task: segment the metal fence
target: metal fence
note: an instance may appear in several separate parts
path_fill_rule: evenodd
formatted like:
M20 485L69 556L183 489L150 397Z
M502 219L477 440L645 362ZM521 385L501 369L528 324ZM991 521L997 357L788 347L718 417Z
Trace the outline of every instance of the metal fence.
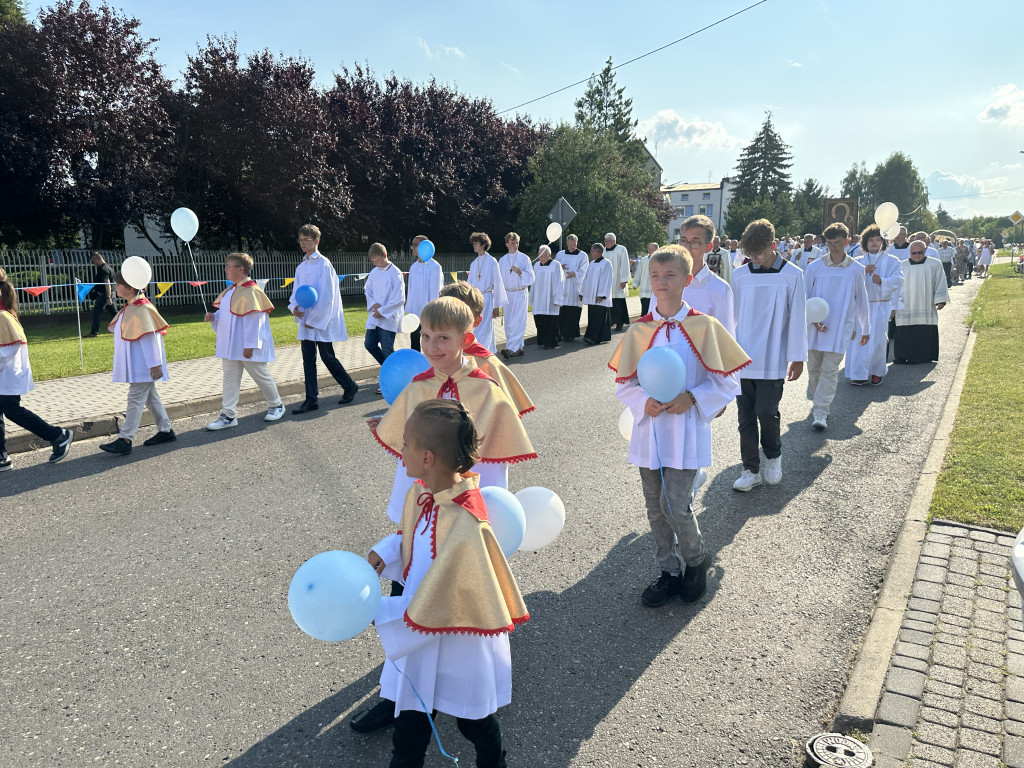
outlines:
M0 250L0 265L5 269L12 284L17 288L52 286L37 297L18 289L19 310L22 315L74 313L77 299L76 280L85 284L92 281L95 269L90 260L95 250ZM148 298L158 306L192 305L200 303L200 290L208 303L225 288L224 260L229 251L196 251L194 255L199 280L187 253L147 256L153 268L152 281L146 291ZM252 279L268 279L264 292L279 306L286 302L293 286L285 286L283 281L294 276L301 254L295 251L251 253L255 262ZM346 275L341 284L342 295L348 297L362 297L364 282L357 278L373 269L366 254L361 252L332 252L323 254L330 259L339 275ZM452 271L463 280L474 254L436 254L435 258L444 270L446 283L453 281ZM98 251L116 271L128 254L122 251ZM406 273L414 258L407 254L390 254L390 259ZM159 283L174 283L161 297ZM204 286L192 286L188 281L208 281Z

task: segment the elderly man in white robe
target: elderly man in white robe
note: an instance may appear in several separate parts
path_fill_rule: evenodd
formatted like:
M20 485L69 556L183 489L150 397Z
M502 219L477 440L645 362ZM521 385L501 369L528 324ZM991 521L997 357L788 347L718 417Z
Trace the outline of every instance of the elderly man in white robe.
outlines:
M554 349L558 347L558 315L563 293L563 268L559 262L551 259L551 249L546 245L541 245L538 251L538 260L534 267L535 278L532 293L532 304L537 334L537 345L544 349Z
M927 256L926 245L919 240L911 244L909 258L901 263L904 280L899 307L896 312L895 362L899 364L919 364L937 361L939 356L938 313L949 301L944 270L940 261Z
M574 342L580 335L580 321L583 305L579 298L583 281L589 263L588 254L578 248L578 237L571 233L566 239L566 249L558 252L556 259L563 267L563 293L559 310L559 331L561 340L565 342Z
M604 257L612 267L613 273L612 296L612 308L610 321L618 332L623 330L623 325L630 325L626 296L626 289L631 277L629 255L627 250L624 246L617 244L617 236L610 232L605 235L604 242Z

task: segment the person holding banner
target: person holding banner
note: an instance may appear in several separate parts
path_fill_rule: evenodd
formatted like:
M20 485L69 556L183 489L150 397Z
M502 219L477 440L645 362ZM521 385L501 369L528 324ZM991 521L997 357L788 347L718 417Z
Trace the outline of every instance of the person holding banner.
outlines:
M301 350L305 383L305 400L291 412L300 414L319 409L319 393L316 360L318 352L322 362L343 389L343 396L338 403L343 405L353 401L359 388L336 356L332 342L348 340L338 276L331 262L317 251L321 234L318 227L308 224L299 228L298 241L304 257L297 267L288 307L296 320ZM314 303L306 307L300 306L297 299L298 289L308 287L314 288Z
M432 257L425 261L419 258L418 248L419 244L428 239L425 235L417 235L412 242L412 248L413 262L410 266L408 273L408 287L404 312L413 314L418 317L426 303L438 297L444 284L444 277L442 269L436 259ZM410 345L412 349L420 351L420 330L418 326L410 335Z
M98 338L102 316L105 311L112 320L116 314L113 303L112 283L114 278L114 271L99 252L94 252L91 261L95 268L92 282L93 286L89 293L89 297L93 300L92 319L92 324L90 332L85 338Z
M18 317L18 304L16 292L4 269L0 268L0 472L13 469L13 462L6 452L5 427L5 418L52 444L52 452L48 462L57 463L68 455L73 438L73 431L51 425L21 405L21 396L31 391L34 387L27 349L27 339Z

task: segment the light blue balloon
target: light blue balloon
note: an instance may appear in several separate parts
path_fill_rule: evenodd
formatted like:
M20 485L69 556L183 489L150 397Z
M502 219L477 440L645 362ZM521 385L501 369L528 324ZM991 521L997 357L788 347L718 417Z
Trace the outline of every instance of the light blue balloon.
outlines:
M435 246L430 240L423 240L417 247L418 256L422 262L429 261L435 254Z
M305 309L311 308L317 304L318 296L316 289L312 286L308 285L304 285L297 288L295 292L296 303L301 307Z
M379 377L379 385L385 400L390 405L415 376L428 370L431 366L428 360L421 352L411 349L398 349L387 357L381 367Z
M526 516L522 505L515 495L502 488L490 486L480 489L485 502L491 527L501 549L507 559L521 546L526 531Z
M329 642L337 642L355 637L368 627L375 617L381 597L380 581L372 566L362 557L350 552L340 551L328 551L312 557L299 568L292 579L288 594L288 605L293 619L302 631L317 639Z
M678 353L669 347L655 347L646 351L641 357L637 367L638 382L648 396L661 403L669 402L685 389L686 367Z

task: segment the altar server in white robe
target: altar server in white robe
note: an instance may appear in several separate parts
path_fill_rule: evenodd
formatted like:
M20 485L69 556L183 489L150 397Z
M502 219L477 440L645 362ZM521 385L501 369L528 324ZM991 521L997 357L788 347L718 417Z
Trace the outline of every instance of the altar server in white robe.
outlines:
M822 255L821 251L813 243L814 235L808 234L804 236L802 245L791 252L790 259L791 263L805 271L812 262L819 259Z
M870 225L861 234L862 251L856 260L864 267L870 318L869 342L863 346L856 342L848 345L845 372L845 376L855 387L867 384L880 385L887 371L887 356L889 319L903 283L903 276L899 261L896 256L882 250L883 239L878 225Z
M808 396L812 401L812 426L817 429L826 429L831 404L836 392L839 366L849 344L866 345L870 339L870 320L866 291L864 267L844 252L850 233L843 223L833 223L824 231L828 250L826 255L810 264L804 274L806 295L808 299L817 297L826 300L830 312L823 321L808 324Z
M632 287L636 289L640 298L641 308L641 316L647 315L650 310L650 306L652 294L649 273L649 265L650 255L654 253L659 247L659 243L649 243L647 254L638 258L635 267L635 271L632 280Z
M546 245L541 245L538 251L538 260L534 268L535 280L532 292L532 303L537 333L537 344L544 349L554 349L558 347L558 316L563 293L563 269L559 262L551 258L551 249Z
M590 256L591 260L581 286L580 300L588 306L587 328L583 341L589 345L596 345L611 340L610 311L612 304L612 282L614 278L614 271L612 266L604 256L604 247L599 243L594 243L591 247Z
M364 347L380 366L393 353L395 338L399 329L404 312L405 298L405 284L400 269L389 260L386 248L382 243L373 243L369 250L369 257L374 266L366 280L364 288L368 314L365 329Z
M488 252L492 244L488 234L481 232L475 232L469 237L476 256L468 271L467 282L480 290L484 297L484 306L481 322L475 331L477 341L493 353L497 352L494 327L494 320L499 317L500 310L508 304L508 300L500 273L498 263Z
M937 311L943 309L949 300L944 269L938 260L927 256L922 241L911 242L910 258L900 263L904 278L899 306L896 312L895 362L905 364L916 364L937 361L939 353L938 318Z
M681 226L679 242L689 252L692 262L692 279L686 289L686 301L693 309L716 318L734 338L736 329L734 307L734 297L731 285L711 270L705 261L706 255L712 250L715 239L715 228L709 217L702 215L695 215L686 219ZM651 312L656 309L657 297L652 299Z
M443 271L439 263L432 257L425 261L419 258L418 245L429 238L423 235L417 235L412 242L412 253L414 260L409 269L408 276L408 287L405 308L406 313L413 314L418 317L426 303L438 297L444 283ZM420 329L418 328L410 334L410 345L412 349L420 350Z
M564 279L563 284L563 292L559 314L559 328L561 340L567 342L574 342L580 335L580 319L582 312L582 303L579 298L582 284L589 262L587 253L578 248L578 237L571 233L566 239L566 248L557 254L556 259L562 266Z
M524 354L528 309L530 302L530 287L534 282L535 276L529 257L518 250L520 239L518 233L510 232L505 237L507 252L499 261L499 269L508 300L505 310L506 345L502 352L506 359Z
M612 293L613 309L611 313L610 322L615 325L617 331L621 331L624 325L629 325L629 316L626 298L626 288L630 280L630 264L628 250L617 242L616 234L610 232L605 235L604 242L604 258L611 264L613 271L613 278Z

